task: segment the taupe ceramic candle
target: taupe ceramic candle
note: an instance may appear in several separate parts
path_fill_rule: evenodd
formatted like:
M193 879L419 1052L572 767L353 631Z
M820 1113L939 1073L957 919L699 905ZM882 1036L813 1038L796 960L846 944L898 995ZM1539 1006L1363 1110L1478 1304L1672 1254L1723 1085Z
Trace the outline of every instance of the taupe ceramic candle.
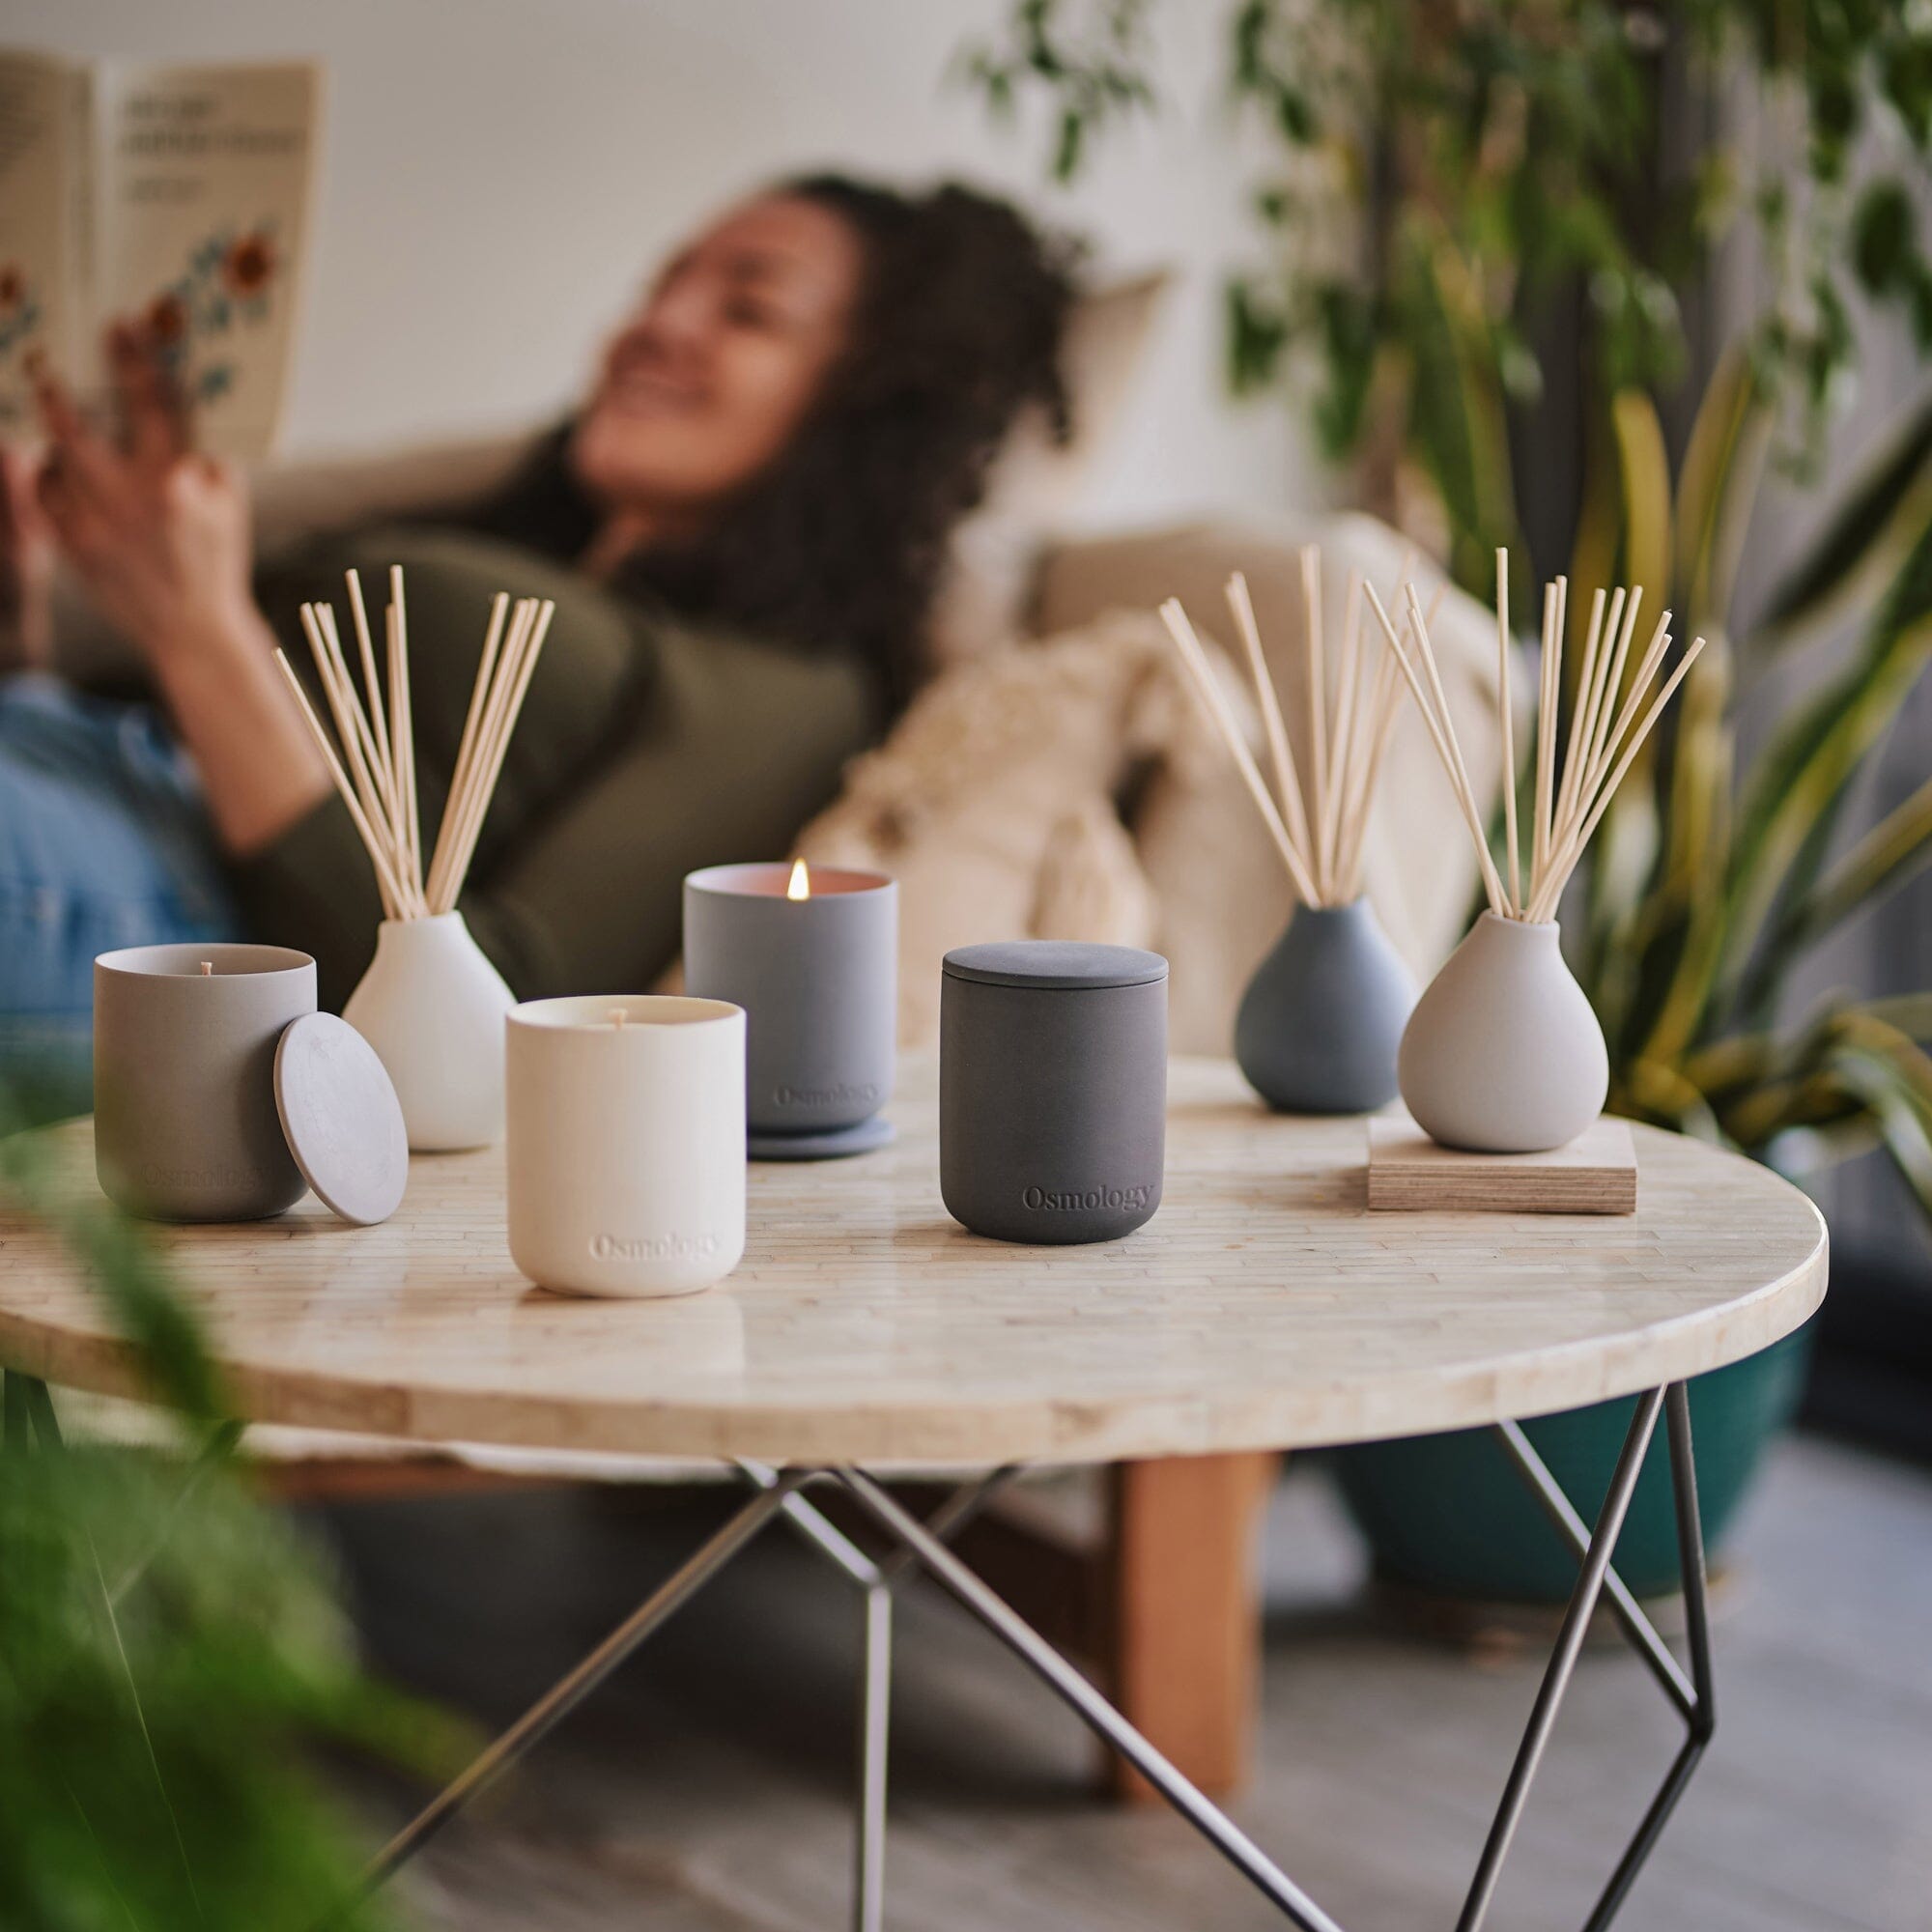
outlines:
M747 1085L749 1146L753 1158L822 1158L865 1151L892 1139L891 1125L877 1118L892 1090L896 1038L897 886L884 874L835 867L772 864L715 867L689 874L684 883L684 968L687 993L741 1006L747 1012Z
M315 962L308 954L280 947L224 943L190 943L128 949L101 954L95 961L94 1083L97 1172L103 1191L124 1209L145 1218L172 1221L249 1220L274 1215L294 1205L306 1189L278 1120L273 1081L276 1045L287 1025L316 1009Z

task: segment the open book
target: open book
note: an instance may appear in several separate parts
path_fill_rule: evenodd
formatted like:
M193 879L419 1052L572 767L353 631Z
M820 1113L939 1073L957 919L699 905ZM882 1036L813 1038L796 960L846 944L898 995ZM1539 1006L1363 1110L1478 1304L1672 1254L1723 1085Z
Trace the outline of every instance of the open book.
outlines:
M29 358L39 354L87 399L101 392L103 327L116 317L144 320L158 340L192 416L196 446L214 454L251 460L269 451L281 414L304 250L319 115L320 72L313 64L185 67L73 63L43 55L0 52L0 438L32 436Z

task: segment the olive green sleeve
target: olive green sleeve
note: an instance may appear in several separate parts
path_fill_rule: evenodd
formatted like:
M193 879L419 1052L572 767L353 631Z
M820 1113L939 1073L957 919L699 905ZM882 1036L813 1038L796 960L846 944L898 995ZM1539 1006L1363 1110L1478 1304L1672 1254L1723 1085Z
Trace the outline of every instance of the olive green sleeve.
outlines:
M667 627L657 640L657 674L604 755L579 779L555 788L549 805L485 841L490 863L474 871L459 904L476 937L519 997L644 990L679 952L682 877L699 865L783 857L806 821L835 794L843 764L871 739L877 725L867 679L848 661L815 659L697 631ZM342 802L332 797L262 852L231 867L236 889L254 935L315 954L322 1004L338 1010L371 957L382 907L370 861Z
M633 729L612 755L533 824L464 895L461 904L479 940L521 997L645 990L674 959L680 948L682 878L689 870L711 864L784 857L804 824L836 794L843 765L875 736L877 722L870 682L857 666L843 660L814 659L707 633L671 629L660 637L656 679Z
M345 805L334 793L261 852L229 865L230 880L251 938L306 951L317 960L318 1002L326 1010L339 1011L371 959L384 909L371 861Z

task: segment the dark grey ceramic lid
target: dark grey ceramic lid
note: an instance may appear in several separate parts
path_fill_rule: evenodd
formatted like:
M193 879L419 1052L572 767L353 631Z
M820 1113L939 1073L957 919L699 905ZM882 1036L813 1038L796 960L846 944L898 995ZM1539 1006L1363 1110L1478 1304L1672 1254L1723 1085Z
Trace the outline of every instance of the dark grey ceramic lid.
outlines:
M1169 968L1165 957L1154 952L1118 945L1061 941L1013 941L980 944L953 950L945 955L943 973L957 980L998 986L1087 990L1145 984L1166 980Z
M366 1226L384 1222L399 1206L407 1184L409 1157L407 1129L390 1078L373 1048L355 1028L334 1015L318 1011L294 1020L280 1035L274 1061L275 1101L286 1140L304 1179L327 1208L345 1221Z

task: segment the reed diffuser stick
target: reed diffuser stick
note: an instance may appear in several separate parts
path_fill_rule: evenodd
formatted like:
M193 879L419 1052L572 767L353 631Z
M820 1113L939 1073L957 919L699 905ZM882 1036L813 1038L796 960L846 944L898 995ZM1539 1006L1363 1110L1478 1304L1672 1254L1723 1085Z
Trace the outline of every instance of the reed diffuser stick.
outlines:
M485 753L472 775L470 803L449 868L453 884L446 888L448 904L437 909L448 910L468 871L490 802L494 796L510 741L540 655L554 610L553 601L543 600L527 627L518 662L512 667L507 652L499 676L499 703Z
M1160 614L1189 673L1196 694L1224 741L1302 898L1309 903L1319 903L1315 882L1277 808L1216 683L1212 669L1179 600L1170 599L1160 607Z
M1226 594L1253 683L1277 787L1271 793L1203 646L1177 599L1167 600L1160 611L1191 687L1222 739L1302 902L1320 908L1350 904L1361 892L1363 847L1379 774L1399 708L1401 686L1398 664L1384 651L1371 668L1363 641L1362 598L1368 587L1356 571L1350 575L1332 714L1322 629L1321 554L1311 546L1299 556L1308 649L1311 659L1306 683L1308 761L1298 766L1280 695L1270 676L1245 578L1238 571L1228 580ZM1432 620L1442 593L1439 586L1429 607ZM1314 781L1318 758L1322 781Z
M1244 647L1272 759L1281 810L1305 869L1313 875L1312 850L1300 781L1277 695L1266 663L1245 578L1238 570L1231 576L1224 590Z
M1694 639L1651 703L1608 777L1596 795L1585 819L1571 830L1562 846L1557 864L1553 866L1539 909L1532 908L1532 917L1552 918L1563 890L1622 781L1671 696L1703 651L1706 640L1700 636Z
M1506 895L1512 909L1520 915L1523 905L1517 803L1518 779L1514 736L1514 687L1508 609L1507 551L1499 547L1495 553L1496 578L1497 696L1501 742L1507 857Z
M404 895L384 839L379 837L363 810L324 727L284 652L277 648L276 659L336 786L368 851L377 873L386 915L391 918L403 917Z
M1561 636L1557 628L1557 584L1545 584L1544 595L1537 717L1534 729L1535 773L1532 799L1532 848L1529 894L1532 900L1538 893L1547 862L1548 834L1553 803L1553 728L1551 723L1556 714L1556 692L1560 675Z
M1423 717L1461 807L1484 874L1492 911L1515 920L1543 924L1554 919L1567 886L1624 778L1706 642L1696 638L1660 689L1652 690L1668 649L1670 611L1662 612L1634 672L1626 679L1643 594L1640 586L1595 591L1560 774L1556 771L1568 583L1560 577L1544 591L1529 882L1525 893L1520 883L1520 835L1505 792L1505 831L1511 890L1502 886L1461 753L1424 618L1410 585L1406 592L1417 663L1413 663L1371 586L1369 600ZM1507 553L1497 552L1498 674L1508 682ZM1503 713L1506 786L1514 786L1514 739L1505 696Z
M406 610L401 566L390 566L390 599L385 615L388 632L391 683L389 701L403 830L414 877L421 878L421 837L415 775Z
M358 580L353 571L347 575L369 707L365 708L328 604L305 604L299 615L335 730L331 736L283 652L276 656L325 764L373 861L387 919L403 921L450 912L456 905L554 611L549 601L520 600L507 646L500 648L509 599L499 592L493 605L471 698L425 884L407 617L401 569L391 567L389 601L384 611L386 680L375 675L376 657Z
M1642 585L1633 586L1627 600L1622 601L1622 623L1617 623L1617 598L1612 599L1612 614L1605 632L1602 654L1586 705L1582 710L1582 764L1577 788L1579 796L1587 790L1589 774L1595 759L1597 738L1603 718L1609 710L1610 701L1606 694L1612 675L1621 681L1621 659L1628 654L1629 643L1643 594Z
M1573 698L1568 740L1565 746L1553 824L1563 824L1575 809L1575 796L1581 781L1581 761L1579 753L1584 716L1597 672L1606 604L1606 593L1600 587L1593 595L1590 619L1577 689ZM1609 604L1609 624L1614 630L1623 601L1623 591L1618 588Z
M1669 628L1672 612L1667 610L1661 614L1642 658L1596 759L1586 773L1586 784L1593 794L1601 788L1605 772L1608 769L1640 707L1642 698L1651 686L1670 641Z
M1426 669L1418 669L1410 661L1378 597L1370 585L1367 595L1389 646L1395 655L1435 746L1458 805L1475 841L1485 888L1492 909L1501 916L1506 912L1499 877L1492 861L1460 751L1454 739L1454 729L1427 644L1425 632L1415 630L1423 616L1411 594L1409 601L1411 635Z
M394 802L396 781L389 729L374 645L358 571L352 567L345 572L353 621L356 638L374 743L380 749L385 781ZM332 611L328 612L327 625L333 626Z
M398 858L392 839L393 826L386 801L372 773L367 725L347 674L339 647L314 607L304 606L301 614L327 701L340 738L355 797L365 819L375 827L394 867ZM410 902L407 887L398 868L395 873L399 898L404 907Z
M481 723L489 698L509 603L508 593L498 591L493 600L490 619L447 795L449 801L468 797L469 779L477 753ZM440 832L426 890L431 904L441 902L452 854L452 841ZM533 606L534 600L521 600L518 606L520 611L527 602ZM449 805L445 804L445 823L449 815Z
M1321 871L1324 890L1332 898L1336 889L1340 838L1353 781L1360 770L1360 749L1353 743L1359 705L1357 688L1361 668L1359 578L1351 571L1344 616L1342 655L1335 710L1330 763L1334 777L1334 789L1321 850Z
M332 611L324 606L315 612L326 644L335 699L345 707L338 719L338 724L346 718L355 727L370 776L385 798L393 788L387 748L373 731L356 694L355 680L335 624Z
M1321 881L1321 855L1327 847L1332 810L1328 750L1325 646L1321 609L1320 553L1312 544L1301 549L1300 561L1306 627L1306 652L1312 753L1313 784L1311 810L1316 835L1315 858L1318 881Z

